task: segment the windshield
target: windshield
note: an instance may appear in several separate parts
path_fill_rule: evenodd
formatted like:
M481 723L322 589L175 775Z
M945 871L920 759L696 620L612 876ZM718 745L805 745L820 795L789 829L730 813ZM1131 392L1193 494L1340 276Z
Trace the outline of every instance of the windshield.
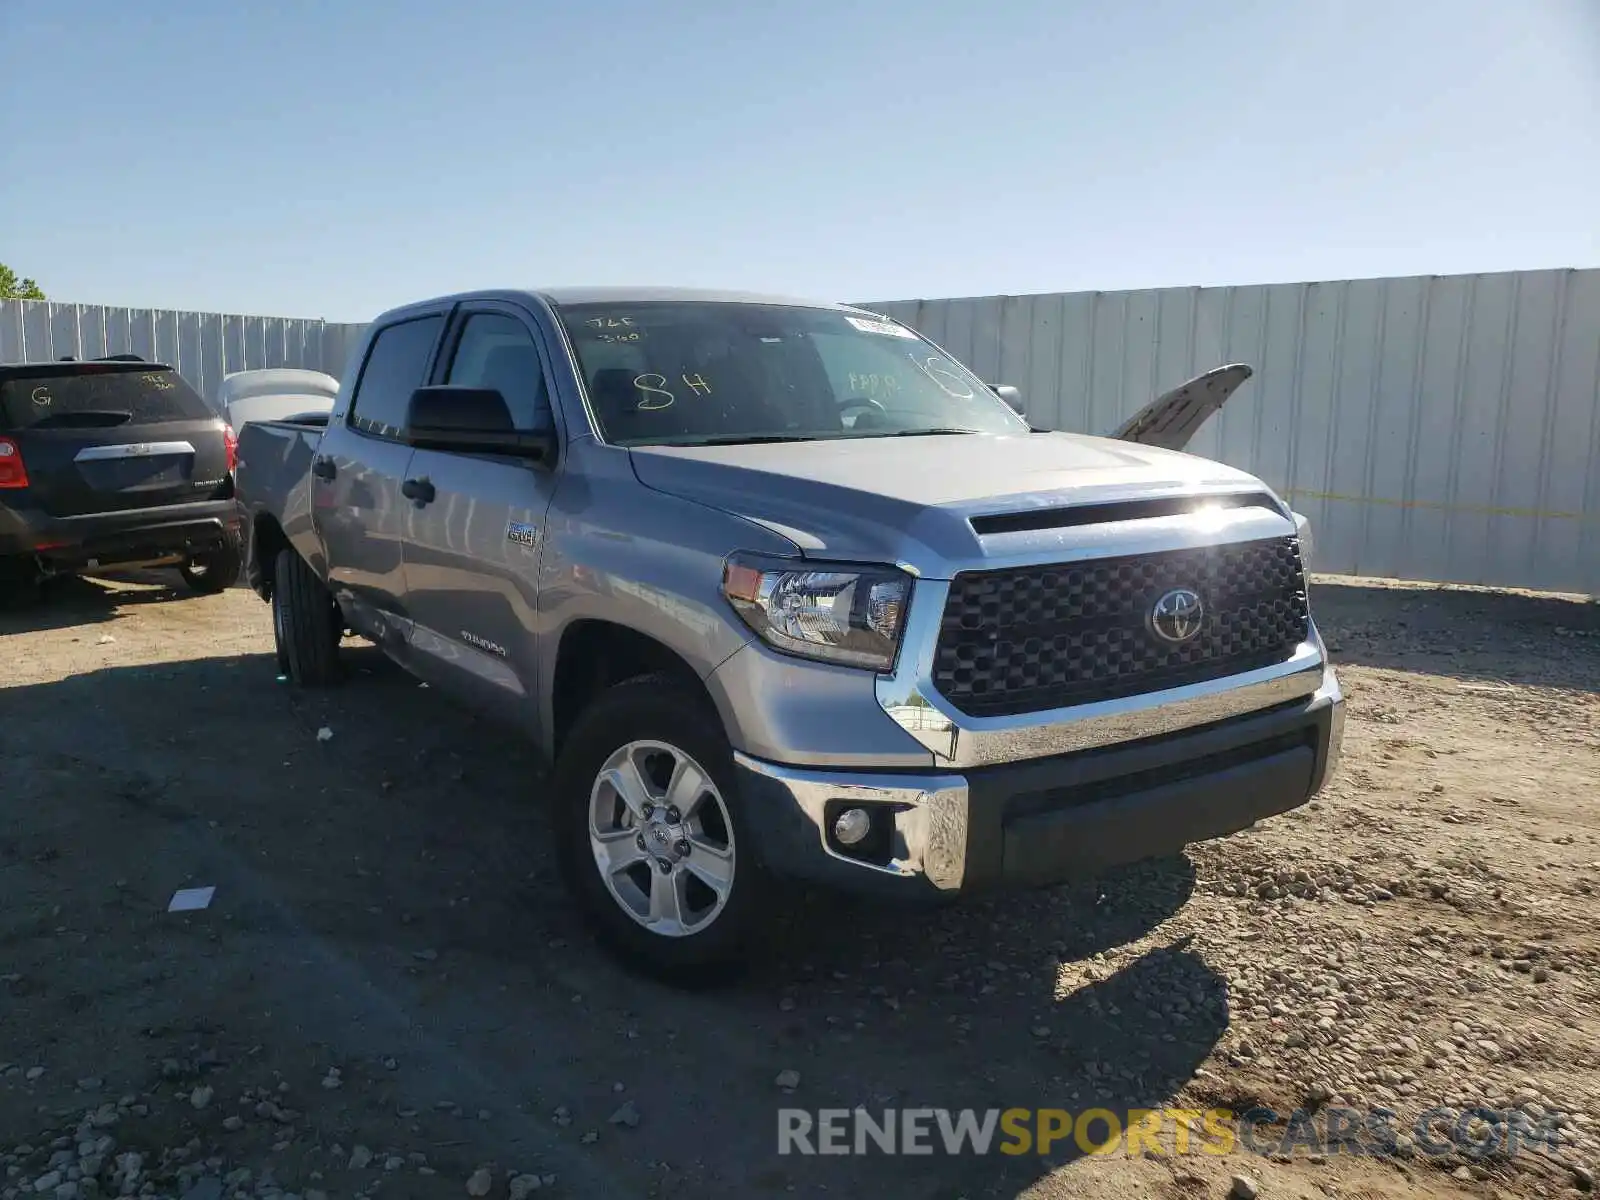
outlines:
M648 445L913 435L932 432L1025 433L1028 425L971 373L908 329L892 321L838 310L741 303L652 301L631 303L564 305L557 310L573 343L602 438L616 445Z
M209 418L214 415L200 396L173 369L157 366L125 367L121 364L45 364L0 372L0 428L23 430L33 427L89 425L144 424Z

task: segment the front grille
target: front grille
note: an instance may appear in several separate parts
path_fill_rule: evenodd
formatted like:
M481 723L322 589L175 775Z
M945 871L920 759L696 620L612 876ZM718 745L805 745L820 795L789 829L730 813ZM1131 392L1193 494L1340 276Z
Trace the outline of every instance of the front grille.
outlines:
M1298 539L1290 537L1075 563L958 574L951 584L934 661L934 685L957 709L974 716L1006 715L1108 700L1221 677L1283 662L1309 634L1309 613ZM1181 645L1162 640L1149 627L1156 600L1176 588L1191 589L1204 605L1200 631Z

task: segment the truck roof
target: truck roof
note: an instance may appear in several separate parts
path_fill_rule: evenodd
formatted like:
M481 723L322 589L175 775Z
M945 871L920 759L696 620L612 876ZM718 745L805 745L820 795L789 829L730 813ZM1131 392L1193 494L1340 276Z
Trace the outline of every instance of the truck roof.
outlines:
M410 310L473 300L523 300L540 298L556 306L598 303L632 303L660 301L761 304L858 312L862 310L833 302L799 297L732 290L650 286L573 286L557 288L486 289L430 298L395 307L379 315L378 320L386 320L403 315Z
M752 303L798 307L837 309L846 307L833 302L775 294L756 293L733 290L671 287L646 287L612 286L608 287L573 287L541 290L540 294L554 304L618 303L660 301L684 301L734 303Z

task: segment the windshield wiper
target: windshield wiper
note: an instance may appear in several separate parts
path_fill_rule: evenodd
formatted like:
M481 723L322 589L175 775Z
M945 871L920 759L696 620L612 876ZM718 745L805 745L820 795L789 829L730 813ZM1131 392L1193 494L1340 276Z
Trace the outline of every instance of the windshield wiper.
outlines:
M812 435L765 434L754 434L750 435L722 435L672 444L687 446L701 446L759 444L808 441L818 439Z
M739 434L719 435L688 441L665 443L676 446L711 446L782 443L856 438L899 437L934 435L977 435L984 431L967 428L947 427L936 427L889 432L847 431L843 433L781 434Z

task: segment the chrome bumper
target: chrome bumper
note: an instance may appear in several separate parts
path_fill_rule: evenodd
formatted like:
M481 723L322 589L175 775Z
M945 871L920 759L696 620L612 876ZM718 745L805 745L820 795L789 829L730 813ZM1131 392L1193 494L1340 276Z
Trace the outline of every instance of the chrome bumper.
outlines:
M812 852L856 870L864 869L899 879L923 878L941 892L959 891L963 883L969 802L967 781L959 775L911 775L852 773L793 768L766 762L735 752L735 766L746 778L745 793L751 792L750 776L766 785L757 789L788 811L776 814L770 803L760 803L758 825L787 817L789 843L777 857L784 859L807 856ZM827 810L831 804L881 808L894 829L888 861L870 864L841 853L827 835Z
M1262 689L1269 679L1215 692L1216 704L1189 707L1178 730L1114 735L1138 726L1105 722L1094 726L1096 740L1072 742L1039 732L1030 744L1097 750L974 766L959 772L872 772L791 767L734 754L752 826L767 861L780 873L857 890L948 895L1010 882L1045 883L1079 876L1121 863L1178 852L1188 843L1230 833L1303 803L1319 790L1337 764L1344 725L1344 699L1335 674L1322 663L1319 646L1315 666L1278 677L1284 692ZM854 857L830 836L831 817L844 807L866 807L888 828L887 851L876 862ZM983 750L998 753L999 742L978 741ZM1249 699L1225 700L1248 688Z

